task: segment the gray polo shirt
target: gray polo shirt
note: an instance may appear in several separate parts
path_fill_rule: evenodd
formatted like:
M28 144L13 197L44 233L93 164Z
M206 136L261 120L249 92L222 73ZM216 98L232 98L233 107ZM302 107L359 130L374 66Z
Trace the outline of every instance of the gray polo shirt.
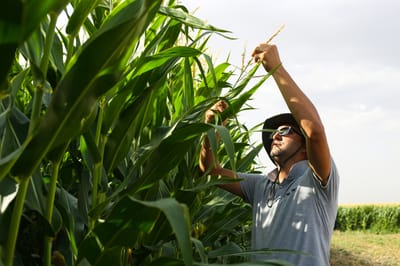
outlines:
M271 254L254 255L253 260L281 259L297 265L329 265L329 257L330 241L335 222L338 204L338 194L339 178L336 167L333 161L329 180L326 186L322 186L312 172L307 161L301 161L292 166L288 177L280 184L276 184L276 192L274 200L267 207L267 198L268 192L277 174L277 169L267 175L239 173L239 177L244 179L240 184L246 201L252 205L253 209L252 249L286 249L300 251L309 255L275 252Z

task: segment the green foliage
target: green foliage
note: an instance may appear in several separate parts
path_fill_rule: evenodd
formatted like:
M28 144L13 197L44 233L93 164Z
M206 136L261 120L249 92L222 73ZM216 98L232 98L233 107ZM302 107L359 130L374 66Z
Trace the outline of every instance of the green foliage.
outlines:
M359 230L369 230L373 232L379 233L400 232L400 205L360 205L358 206L339 206L338 212L335 224L335 229L342 231Z
M199 152L202 136L206 134L215 140L215 130L221 135L221 146L213 142L214 151L225 166L242 171L254 171L254 160L262 146L249 143L251 130L244 128L236 119L225 128L217 121L211 125L203 123L205 111L221 98L230 105L221 118L235 117L268 76L252 84L258 65L237 69L226 62L216 65L213 58L205 52L208 39L213 34L227 35L229 31L218 29L189 14L184 6L175 6L174 1L149 0L103 1L69 0L19 1L9 0L0 13L0 98L0 265L50 265L60 261L68 265L185 265L221 263L245 263L249 254L250 208L236 197L216 188L216 184L233 181L215 177L202 176L198 168ZM59 17L70 18L60 25Z

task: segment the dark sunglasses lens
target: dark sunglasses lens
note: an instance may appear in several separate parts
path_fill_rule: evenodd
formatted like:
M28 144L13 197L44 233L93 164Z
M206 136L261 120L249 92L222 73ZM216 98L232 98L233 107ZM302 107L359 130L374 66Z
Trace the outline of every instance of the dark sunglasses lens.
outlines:
M284 136L290 134L291 130L291 127L282 127L284 128L277 129L271 132L273 133L270 134L270 135L271 140L276 133L278 133L280 136Z
M291 130L291 127L283 127L285 128L281 128L279 131L279 133L282 137L283 136L290 134Z

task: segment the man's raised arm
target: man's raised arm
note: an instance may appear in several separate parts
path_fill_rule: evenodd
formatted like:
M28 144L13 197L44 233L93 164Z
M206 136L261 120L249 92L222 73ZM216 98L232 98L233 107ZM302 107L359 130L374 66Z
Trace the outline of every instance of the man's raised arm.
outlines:
M314 173L320 180L323 185L327 184L331 168L331 161L329 148L323 125L316 108L310 100L297 85L283 66L276 45L261 44L255 48L252 55L257 63L260 60L267 72L273 71L273 77L276 82L283 97L290 111L302 129L306 139L306 146L308 159L310 166Z

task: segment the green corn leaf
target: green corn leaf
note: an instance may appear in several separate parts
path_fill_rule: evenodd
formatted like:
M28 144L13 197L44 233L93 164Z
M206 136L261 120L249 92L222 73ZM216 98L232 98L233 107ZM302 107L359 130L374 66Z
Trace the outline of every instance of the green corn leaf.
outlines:
M217 81L217 86L209 86L209 84L213 84L213 77L212 75L208 75L206 80L203 81L200 85L199 89L196 93L205 97L207 97L210 93L211 95L215 94L215 89L217 89L213 87L217 87L221 89L224 88L230 87L232 86L228 83L228 79L232 76L232 72L227 71L228 67L230 67L230 64L226 63L222 63L215 67L214 68L214 74Z
M217 179L210 179L212 180L205 182L207 183L196 184L193 188L185 189L185 191L203 191L212 187L214 187L218 185L227 184L238 182L239 182L243 179L235 178L235 179L228 177L230 178L226 178L222 177L223 178L218 177Z
M196 249L196 250L200 257L202 263L206 263L207 261L207 256L205 248L203 244L200 240L193 238L191 239Z
M261 143L254 148L245 156L239 161L237 162L238 166L237 171L242 172L248 169L249 166L253 164L255 158L259 153L263 146Z
M41 0L43 1L27 0L29 1L24 1L23 20L21 41L25 40L38 26L45 16L51 13L60 13L65 6L71 1L69 0Z
M64 74L65 70L65 67L63 59L64 56L63 45L62 41L59 36L60 35L62 35L62 33L58 32L60 34L54 36L53 43L53 45L51 55L51 59L54 64L56 67L57 71L58 71L62 74Z
M52 12L60 12L66 5L70 1L66 0L43 0L39 1L33 0L24 1L18 0L4 0L0 13L0 58L2 58L2 62L0 65L0 85L3 83L6 76L13 61L15 52L18 46L24 42L39 25L46 15Z
M29 120L20 110L14 107L10 107L5 110L0 116L0 129L2 133L0 156L0 180L6 176L9 172L12 167L19 157L23 152L26 147L26 142L24 142L27 136Z
M26 204L29 209L37 211L39 213L44 216L45 211L46 207L46 198L45 196L46 194L44 181L42 177L38 171L36 171L33 175L31 179L29 180L30 184L28 188L27 194L26 197Z
M215 213L212 222L213 223L209 225L208 229L210 233L206 235L204 241L206 242L211 241L216 241L219 235L236 227L243 223L243 221L247 219L250 213L248 209L244 208L231 208L234 207L226 202L223 202L223 206L224 210L220 210L219 213ZM216 206L216 204L212 204L211 206Z
M186 206L181 204L175 200L171 198L167 198L152 202L139 202L148 207L160 209L164 214L168 220L171 226L172 230L175 234L177 239L178 244L182 253L183 260L185 263L185 265L193 265L192 249L192 245L190 239L189 231L190 227L190 219L189 212Z
M135 76L138 76L148 71L152 70L165 64L172 59L176 59L186 57L193 57L198 56L201 52L198 50L193 48L187 47L174 47L165 50L155 55L145 59L146 62L138 67L138 68L135 73Z
M107 255L116 248L123 246L133 246L137 243L140 243L140 236L144 233L149 233L154 230L158 230L155 226L156 222L159 218L160 213L164 214L168 221L179 245L185 265L193 265L192 249L189 232L190 226L188 209L172 198L167 198L156 201L142 201L129 197L123 197L113 208L110 214L105 222L97 225L94 230L97 240L101 244L103 251L99 253L100 249L93 242L93 238L86 239L83 248L84 254L81 254L86 257L92 265L104 265L108 262Z
M217 78L216 74L211 57L205 54L204 53L204 57L206 61L209 68L210 75L212 79L213 89L214 92L213 92L212 96L216 96L220 94L221 91L219 87L218 86Z
M225 149L227 153L230 163L231 169L234 171L236 171L236 166L235 151L233 143L228 130L226 127L217 125L214 125L210 124L215 128L224 144Z
M161 178L166 176L168 172L175 168L181 160L183 160L184 156L188 151L195 140L203 133L210 129L210 125L199 123L195 123L191 124L185 124L180 126L169 136L162 141L151 153L147 160L149 162L156 162L163 161L163 164L147 164L143 172L140 187L152 183ZM168 157L168 161L164 159Z
M90 39L78 56L71 60L72 64L57 87L47 112L43 118L36 133L14 168L14 174L21 176L29 176L46 153L50 150L78 135L86 125L93 112L99 97L112 87L118 81L118 73L129 57L125 53L134 45L134 41L145 29L157 11L161 1L127 1L124 9L118 8L110 17L104 25L94 37Z
M143 116L140 116L144 111L146 107L152 98L152 92L150 88L148 88L134 101L129 105L115 122L115 126L111 134L108 136L106 145L105 146L105 150L103 163L107 172L111 171L122 158L126 155L130 148L132 140L135 137L136 131L140 131L140 126L136 125L141 121L138 120L145 120Z
M56 205L57 209L62 217L63 223L67 232L68 238L69 239L73 255L77 255L78 251L77 244L77 240L80 240L81 236L83 236L85 232L85 225L81 219L77 219L79 215L77 207L77 203L78 199L76 198L63 188L60 188L57 194L58 201L57 199Z
M101 1L102 0L80 0L74 10L74 11L69 20L66 28L66 32L69 34L74 36L79 32L80 28L90 13Z
M251 97L264 83L270 76L270 74L268 74L261 78L252 88L247 91L243 93L242 92L242 91L247 85L248 81L244 82L245 84L246 85L242 84L236 88L235 92L233 92L233 95L229 93L227 97L232 98L230 97L235 97L234 99L229 102L230 103L228 107L221 115L222 119L224 120L228 118L236 116L243 106ZM239 97L236 96L240 93L242 93Z
M90 131L88 131L83 134L83 138L81 140L81 150L86 163L90 166L93 167L94 164L102 162L101 161L101 156L97 146L96 145L94 138Z
M188 57L197 56L200 52L196 49L184 47L175 47L164 51L147 59L145 63L140 67L135 74L135 79L126 86L135 86L134 90L141 89L140 95L138 95L136 100L130 103L121 114L119 118L114 120L115 126L108 138L105 150L104 164L108 172L112 170L117 164L128 152L131 142L134 137L136 132L141 132L143 125L149 121L145 117L149 115L148 109L154 99L158 94L158 90L165 89L160 85L165 80L166 76L176 64L181 57ZM155 82L147 89L145 84L151 81ZM152 71L148 76L142 74ZM106 118L108 122L112 118ZM111 115L115 114L107 112ZM107 129L103 129L105 132Z
M226 33L230 33L230 31L220 29L208 24L202 20L187 13L183 11L178 9L172 8L166 6L162 6L159 11L162 14L168 16L181 22L186 25L190 26L194 28L213 31L214 32Z
M209 258L215 258L219 256L225 256L233 254L237 254L243 252L243 251L238 245L233 242L230 242L225 245L217 249L213 250L212 250L209 252L208 253Z
M186 265L185 262L179 259L166 257L162 257L157 259L156 259L152 261L152 262L147 265L149 266L184 266ZM197 263L196 264L197 266Z
M185 58L184 63L184 81L183 85L184 91L183 96L184 110L186 111L194 106L194 98L193 79L191 70L191 66L188 58Z
M258 64L255 65L255 66L250 69L250 71L246 72L244 72L245 76L244 77L240 77L234 85L233 88L232 92L229 95L229 97L234 97L242 92L247 86L251 80L252 80L256 73L260 65Z
M218 142L216 134L214 129L211 129L207 131L207 137L210 143L211 149L214 155L218 154L217 153L218 147Z
M31 67L33 72L32 74L35 76L43 75L44 74L40 72L40 64L41 58L44 48L43 37L41 32L38 28L38 30L34 31L30 36L24 43L20 50L20 51L30 62Z

